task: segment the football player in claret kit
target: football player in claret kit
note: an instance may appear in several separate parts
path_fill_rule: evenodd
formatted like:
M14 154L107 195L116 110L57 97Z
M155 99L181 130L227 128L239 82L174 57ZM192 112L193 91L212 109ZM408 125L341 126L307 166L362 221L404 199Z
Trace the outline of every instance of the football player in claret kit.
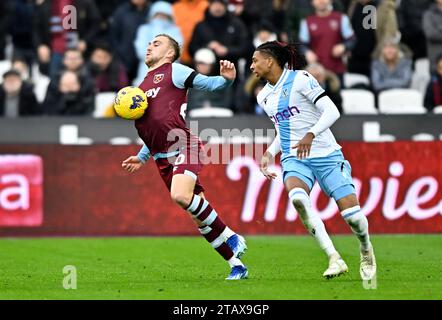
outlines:
M186 104L187 89L194 87L203 90L212 91L224 88L232 84L236 76L236 70L234 64L225 60L220 61L220 76L209 77L199 74L190 68L174 62L180 57L180 49L178 43L172 38L164 33L155 37L148 45L145 61L149 69L146 77L139 87L146 93L149 106L142 117L134 122L140 138L145 142L137 156L132 156L123 161L122 167L130 172L136 172L151 156L155 161L161 177L169 190L172 200L182 208L189 212L198 226L200 232L212 246L229 264L231 268L230 273L226 279L233 280L247 278L249 272L240 259L247 248L244 238L231 230L222 220L204 197L204 189L199 181L198 176L203 166L202 161L203 153L202 144L198 137L194 136L186 126L184 111ZM167 136L171 135L177 138L172 141Z
M250 68L255 75L266 80L267 84L259 93L257 97L258 102L273 122L278 135L263 156L261 162L261 170L267 179L274 179L277 175L267 170L271 159L280 152L284 184L289 196L307 230L318 242L329 258L329 265L323 275L327 279L347 273L348 267L335 248L318 214L314 213L310 201L309 194L316 180L327 195L335 199L343 218L360 241L360 275L363 280L372 280L376 274L376 263L372 245L369 238L367 218L361 211L351 176L351 167L348 161L344 159L341 149L329 128L340 116L337 108L312 75L302 69L305 65L305 59L294 45L273 41L262 44L255 50Z

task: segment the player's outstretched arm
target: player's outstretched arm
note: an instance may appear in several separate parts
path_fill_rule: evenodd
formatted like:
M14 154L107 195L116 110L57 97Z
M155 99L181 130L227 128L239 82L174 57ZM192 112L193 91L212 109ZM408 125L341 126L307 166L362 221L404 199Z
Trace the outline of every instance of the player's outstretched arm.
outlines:
M122 162L122 168L131 173L133 173L137 171L143 166L143 162L137 157L139 156L130 156Z

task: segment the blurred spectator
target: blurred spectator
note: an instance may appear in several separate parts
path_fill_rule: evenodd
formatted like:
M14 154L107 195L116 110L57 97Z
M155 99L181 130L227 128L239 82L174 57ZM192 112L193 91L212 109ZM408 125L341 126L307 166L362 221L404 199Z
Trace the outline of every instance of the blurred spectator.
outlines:
M255 94L258 87L262 87L260 83L262 81L257 77L253 74L250 74L245 82L244 87L244 92L245 96L244 98L246 106L245 105L244 111L248 113L264 114L264 111L257 104L256 98L257 94ZM265 19L258 28L254 36L253 43L254 48L256 48L262 44L269 41L273 41L277 40L277 35L274 31L273 27ZM251 63L251 58L247 65L249 67Z
M66 71L62 73L59 81L51 81L44 103L45 109L45 113L49 115L91 115L94 110L94 90L92 84L88 82L81 82L79 76L74 72L70 71Z
M21 116L36 115L41 113L32 87L22 80L20 73L13 69L3 74L3 83L0 87L0 116L10 118L15 118Z
M39 0L37 3L34 16L34 28L33 32L34 40L34 44L37 49L38 58L40 63L42 73L47 74L52 78L57 74L62 63L62 58L65 51L69 48L76 48L80 50L84 53L96 39L99 32L100 15L96 6L94 0ZM77 18L77 29L69 29L63 28L64 19L67 17L67 13L62 11L66 5L72 5L76 8ZM72 19L67 18L67 22L72 23Z
M12 1L10 0L5 2L9 5L8 12L9 10L8 23L8 31L11 36L13 47L13 56L23 58L30 67L35 59L34 48L32 42L33 27L32 22L34 11L34 0L18 0Z
M124 3L118 7L110 19L110 33L111 43L119 59L125 67L130 83L134 80L137 74L138 62L139 62L135 51L134 42L139 26L146 22L146 18L148 14L150 5L150 1L146 0L131 0L126 3Z
M56 77L59 77L61 72L67 71L71 71L76 73L82 78L89 78L89 74L87 69L85 63L82 52L78 49L67 49L63 56L62 65L60 72L56 74Z
M436 73L436 60L439 54L442 53L442 0L435 0L435 3L424 13L423 22L423 28L425 35L427 39L427 44L428 56L430 60L430 65L431 73Z
M314 8L312 4L312 0L290 0L286 6L286 11L284 23L284 28L287 38L282 40L287 42L288 40L297 38L299 34L299 29L302 20L309 16L314 14L315 12ZM335 0L331 2L333 10L343 12L345 11L345 7L340 0Z
M278 35L282 33L284 29L285 15L285 9L288 7L290 0L230 0L230 7L232 12L241 19L248 29L249 33L251 36L256 33L258 29L263 23L272 25L274 30Z
M246 56L250 47L247 29L240 19L231 14L227 10L227 0L210 0L208 9L205 15L205 19L196 25L189 47L190 54L194 55L198 49L207 47L213 50L218 60L225 59L229 60L236 64L240 58Z
M6 39L7 33L8 19L8 13L9 15L7 4L5 1L0 1L0 60L5 60Z
M244 79L242 75L246 74L245 64L239 65L238 62L241 58L251 56L252 52L252 40L248 33L247 28L239 18L227 11L228 0L210 0L208 9L205 14L205 19L196 25L189 47L190 53L194 55L198 49L204 48L208 48L214 51L217 61L225 59L231 61L236 65L238 76L232 87L236 99L231 99L232 105L228 107L232 109L245 107L244 95L243 84Z
M228 87L221 90L210 92L205 91L193 88L189 90L188 99L188 110L205 107L214 107L229 108L231 104L232 94L232 87ZM197 51L194 58L196 72L197 72L203 75L212 76L218 74L219 70L215 55L211 49L203 48Z
M183 44L180 58L181 62L187 65L192 65L192 57L189 52L189 46L195 26L204 19L205 12L208 6L208 0L177 0L173 5L173 11L176 23L180 30L183 37ZM193 14L189 14L190 11Z
M376 0L353 0L350 5L348 14L356 36L356 43L351 52L348 63L348 72L363 74L370 78L370 71L372 58L372 54L376 46L376 36L375 29L364 27L365 18L372 12L368 11L364 12L364 8L369 5L376 7L379 2Z
M321 64L317 63L312 63L306 67L306 70L314 76L317 80L321 86L325 90L325 94L329 96L330 98L335 104L340 113L343 113L342 106L342 98L340 92L341 87L340 82L337 76L332 72L325 69Z
M405 58L398 45L394 40L390 40L386 39L383 44L380 58L373 61L372 66L371 75L372 85L376 93L378 93L383 90L398 88L408 88L410 84L412 76L412 63L411 59Z
M422 26L422 20L424 12L428 9L433 2L433 0L401 0L397 9L397 16L400 30L402 36L401 41L413 50L413 60L426 57L427 55L426 41Z
M436 70L435 74L433 75L430 83L428 84L425 96L424 103L425 107L430 110L437 106L442 106L442 54L440 54L437 59Z
M100 27L100 34L99 36L102 41L110 42L109 31L109 20L116 8L117 8L124 3L128 1L128 0L99 0L95 2L100 13L101 20Z
M115 92L129 84L126 72L122 64L115 58L109 45L101 44L96 46L92 53L90 61L88 65L89 72L93 78L95 83L95 88L97 92L108 92L113 91Z
M379 57L381 51L383 47L384 41L392 39L398 43L401 38L396 12L396 0L382 0L380 4L378 5L376 15L377 13L376 23L377 21L376 30L376 36L377 46L374 53L374 57Z
M301 22L299 34L300 41L308 48L305 53L306 57L308 63L320 62L327 69L335 73L339 77L341 85L343 82L343 75L346 70L345 64L343 60L344 56L354 48L356 41L349 19L345 14L332 10L331 0L311 0L316 13L309 16Z
M181 45L183 41L180 29L177 26L174 21L172 7L170 3L163 1L158 1L152 5L149 12L148 23L141 25L138 29L134 43L135 48L139 63L138 66L138 73L135 82L136 86L140 84L146 76L148 69L145 63L145 56L149 42L159 34L168 34L173 38Z
M12 61L12 63L11 68L19 72L22 80L27 83L31 85L32 85L32 82L30 76L30 70L29 66L23 57L14 57Z

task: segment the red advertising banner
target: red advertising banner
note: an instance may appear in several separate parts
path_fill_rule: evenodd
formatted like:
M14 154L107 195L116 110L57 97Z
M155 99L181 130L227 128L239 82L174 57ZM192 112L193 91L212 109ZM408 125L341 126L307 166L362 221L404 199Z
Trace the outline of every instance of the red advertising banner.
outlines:
M39 156L27 155L10 155L4 156L0 155L0 227L34 227L42 225L43 215L43 173L42 160Z
M6 224L2 218L17 213L0 211L0 236L46 236L65 235L69 236L118 235L194 235L198 233L187 213L173 204L152 160L137 173L131 174L121 169L121 161L139 150L139 146L122 146L98 145L90 146L26 145L16 146L0 145L0 157L5 159L5 154L33 154L44 160L44 218L32 228L22 228L27 224ZM360 198L362 210L367 215L372 233L442 233L442 141L430 142L358 143L342 143L344 155L351 163L355 185ZM271 167L278 175L278 179L271 182L264 179L259 170L258 161L245 153L231 156L226 164L208 164L201 173L200 179L206 189L205 195L224 221L234 229L245 234L306 234L303 225L289 201L283 186L279 163ZM324 221L330 234L351 232L341 217L333 200L327 198L316 184L311 193L313 207ZM0 197L10 202L19 200L9 195L11 186L4 183L5 167L0 161ZM38 193L30 193L30 204L40 199ZM210 146L223 152L231 146ZM265 149L261 144L257 149Z

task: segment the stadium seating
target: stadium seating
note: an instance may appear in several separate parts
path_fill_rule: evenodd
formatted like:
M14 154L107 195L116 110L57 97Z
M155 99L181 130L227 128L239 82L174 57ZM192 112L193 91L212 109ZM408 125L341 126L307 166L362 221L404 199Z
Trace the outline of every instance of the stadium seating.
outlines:
M0 62L0 84L3 80L3 77L2 79L3 74L7 72L11 67L11 62L7 60L3 60L1 61Z
M36 96L36 98L39 103L43 103L44 99L45 99L48 87L50 83L50 78L46 76L42 75L40 75L37 81L34 81L34 92Z
M433 113L438 114L442 114L442 105L438 106L437 106L433 109Z
M414 141L434 141L435 139L436 138L432 135L427 133L419 133L421 134L417 134L413 136L412 136L411 140Z
M367 90L357 89L341 89L341 94L343 101L342 106L345 114L377 114L378 110L375 107L375 98L373 93Z
M233 111L229 109L225 108L211 107L204 107L206 108L202 108L194 109L189 112L189 116L193 118L212 117L233 117Z
M392 89L383 91L379 95L379 112L386 114L422 114L427 112L423 105L423 95L419 91L412 89Z
M429 72L430 66L429 68L430 63L428 58L423 58L421 59L416 60L414 67L414 72L412 77L411 88L417 90L423 94L425 94L426 88L431 78L430 71Z
M370 79L366 76L362 74L352 73L345 73L344 76L344 87L347 88L351 88L357 85L361 85L369 87L370 85Z
M109 108L109 107L113 105L116 94L115 92L102 92L104 93L100 93L96 94L95 99L95 107L93 115L94 118L101 118L105 117L106 113L106 112Z

